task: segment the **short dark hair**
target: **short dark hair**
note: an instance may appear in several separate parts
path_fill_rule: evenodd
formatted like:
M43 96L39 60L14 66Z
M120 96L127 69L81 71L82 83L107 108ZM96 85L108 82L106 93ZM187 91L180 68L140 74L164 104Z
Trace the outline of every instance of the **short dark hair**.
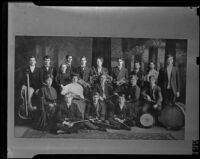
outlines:
M47 55L43 57L43 60L47 59L51 59L52 58L48 55Z
M135 64L138 63L141 65L141 62L139 61L135 61Z
M156 80L156 76L154 75L150 75L149 78L150 81L153 77L155 81Z
M50 78L53 80L53 78L54 78L52 74L46 74L44 77L44 81L45 81Z
M175 57L171 54L168 54L167 57L167 59L171 57L173 58Z
M117 60L121 60L124 61L124 58L122 57L118 57Z
M68 55L67 54L65 58L68 59L68 57L72 56L71 57L73 56L69 54Z
M87 59L86 56L82 56L81 55L80 60L83 58Z
M103 57L97 57L96 60L100 59L103 63L104 60Z
M36 60L35 56L32 55L28 57L29 61L31 58L35 58Z

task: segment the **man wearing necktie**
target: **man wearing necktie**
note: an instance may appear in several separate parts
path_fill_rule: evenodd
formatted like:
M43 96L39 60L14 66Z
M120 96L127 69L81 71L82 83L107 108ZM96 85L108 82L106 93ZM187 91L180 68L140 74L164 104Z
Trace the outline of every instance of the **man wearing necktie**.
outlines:
M160 69L158 79L158 84L161 88L164 98L163 102L164 106L167 105L173 105L174 101L175 103L176 98L180 97L180 78L178 69L174 66L173 65L173 57L172 55L168 55L167 58L167 66L164 68Z

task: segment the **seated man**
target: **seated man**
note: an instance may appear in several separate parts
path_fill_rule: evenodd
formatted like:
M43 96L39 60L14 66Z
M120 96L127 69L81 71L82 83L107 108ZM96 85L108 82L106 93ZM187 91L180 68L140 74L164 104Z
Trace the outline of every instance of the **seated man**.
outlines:
M113 109L110 113L109 111L109 119L108 119L111 125L113 125L118 129L120 129L131 130L131 126L135 126L136 115L135 117L133 111L133 110L129 104L127 102L126 104L125 95L123 94L119 94L118 99L118 103Z
M127 99L130 103L133 109L136 116L139 116L137 115L139 111L140 100L140 96L141 90L139 86L138 87L137 82L138 78L137 75L131 75L130 84L128 88L127 87L126 95Z
M107 120L106 119L106 106L104 102L100 100L100 96L98 92L95 92L93 96L93 101L92 103L88 103L88 105L86 107L85 115L85 119L89 119L93 124L99 127L103 130L104 129L105 131L105 128L110 128L110 126Z
M57 122L55 129L59 135L59 133L77 133L79 129L84 129L84 125L80 122L81 123L74 123L82 120L82 116L80 110L79 112L78 106L74 103L72 102L73 96L71 92L69 92L64 95L64 102L61 103L58 108L57 115L56 124Z
M154 115L156 122L157 120L157 119L162 107L161 108L162 104L161 105L162 101L162 96L160 87L155 84L156 80L156 77L153 75L152 75L149 77L150 83L151 84L142 91L142 95L144 99L143 106L141 112L142 113L151 113Z

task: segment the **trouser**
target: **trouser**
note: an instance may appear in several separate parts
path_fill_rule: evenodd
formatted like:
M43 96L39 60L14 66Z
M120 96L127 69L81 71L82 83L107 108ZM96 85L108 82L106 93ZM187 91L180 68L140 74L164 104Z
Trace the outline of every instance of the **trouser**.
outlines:
M170 89L166 89L165 96L164 94L165 98L164 101L164 105L173 105L175 103L176 97L176 96L171 88Z

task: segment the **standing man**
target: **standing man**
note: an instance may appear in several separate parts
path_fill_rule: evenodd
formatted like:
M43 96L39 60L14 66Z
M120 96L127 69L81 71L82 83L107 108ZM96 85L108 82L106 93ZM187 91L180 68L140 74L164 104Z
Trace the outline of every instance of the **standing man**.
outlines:
M133 75L137 75L138 78L137 83L140 88L144 87L143 86L144 78L144 74L142 70L140 69L141 65L140 67L140 63L141 62L137 61L136 60L134 69L131 74Z
M72 66L72 62L73 58L72 55L66 55L66 58L67 70L70 70L71 74L72 73L76 71L75 67Z
M58 108L57 116L57 120L55 122L57 123L55 129L59 135L59 133L78 133L78 129L79 130L84 128L84 125L81 123L74 124L74 122L80 121L82 120L82 116L80 111L79 110L78 106L73 101L72 103L73 96L71 92L69 92L64 95L64 99L63 103L60 104Z
M36 60L34 56L30 56L29 59L29 65L24 68L22 74L23 76L21 81L20 81L22 84L21 94L26 94L28 89L27 88L27 79L29 78L29 97L27 99L30 103L29 102L30 106L29 108L33 110L37 109L36 108L35 106L32 107L32 103L34 106L36 104L34 98L38 94L39 90L42 86L42 84L40 78L40 70L37 66L36 68ZM28 78L27 77L28 74ZM32 98L33 96L33 100Z
M90 98L90 88L91 86L90 81L92 72L90 68L85 64L87 64L87 60L85 56L82 56L80 59L81 64L76 70L76 71L79 75L79 78L78 83L82 85L84 89L84 96L88 98Z
M98 83L99 81L100 76L103 74L104 74L108 75L109 73L108 74L108 69L102 66L103 64L104 59L101 57L97 57L97 66L96 67L92 67L92 79L93 83Z
M175 102L176 98L180 97L180 78L179 74L178 69L174 66L173 65L174 60L172 55L168 55L167 58L167 64L165 68L160 69L158 79L158 84L161 88L164 99L163 97L163 104L166 105L171 105Z
M117 101L118 101L116 106L109 112L109 120L110 124L115 126L118 130L119 129L131 130L131 126L135 126L136 122L136 116L134 116L133 110L129 104L127 103L126 102L125 98L125 94L119 94Z
M124 58L120 57L119 59L118 57L118 66L114 67L112 70L113 83L113 87L114 87L116 92L125 92L125 88L124 83L125 85L128 81L128 71L124 66Z
M56 88L56 84L55 79L57 72L55 68L56 67L51 66L51 59L49 55L45 55L47 56L44 56L43 61L44 59L44 64L41 68L41 72L40 76L42 83L46 83L45 82L44 78L48 75L51 74L49 75L53 76L53 81L52 85L55 89Z

